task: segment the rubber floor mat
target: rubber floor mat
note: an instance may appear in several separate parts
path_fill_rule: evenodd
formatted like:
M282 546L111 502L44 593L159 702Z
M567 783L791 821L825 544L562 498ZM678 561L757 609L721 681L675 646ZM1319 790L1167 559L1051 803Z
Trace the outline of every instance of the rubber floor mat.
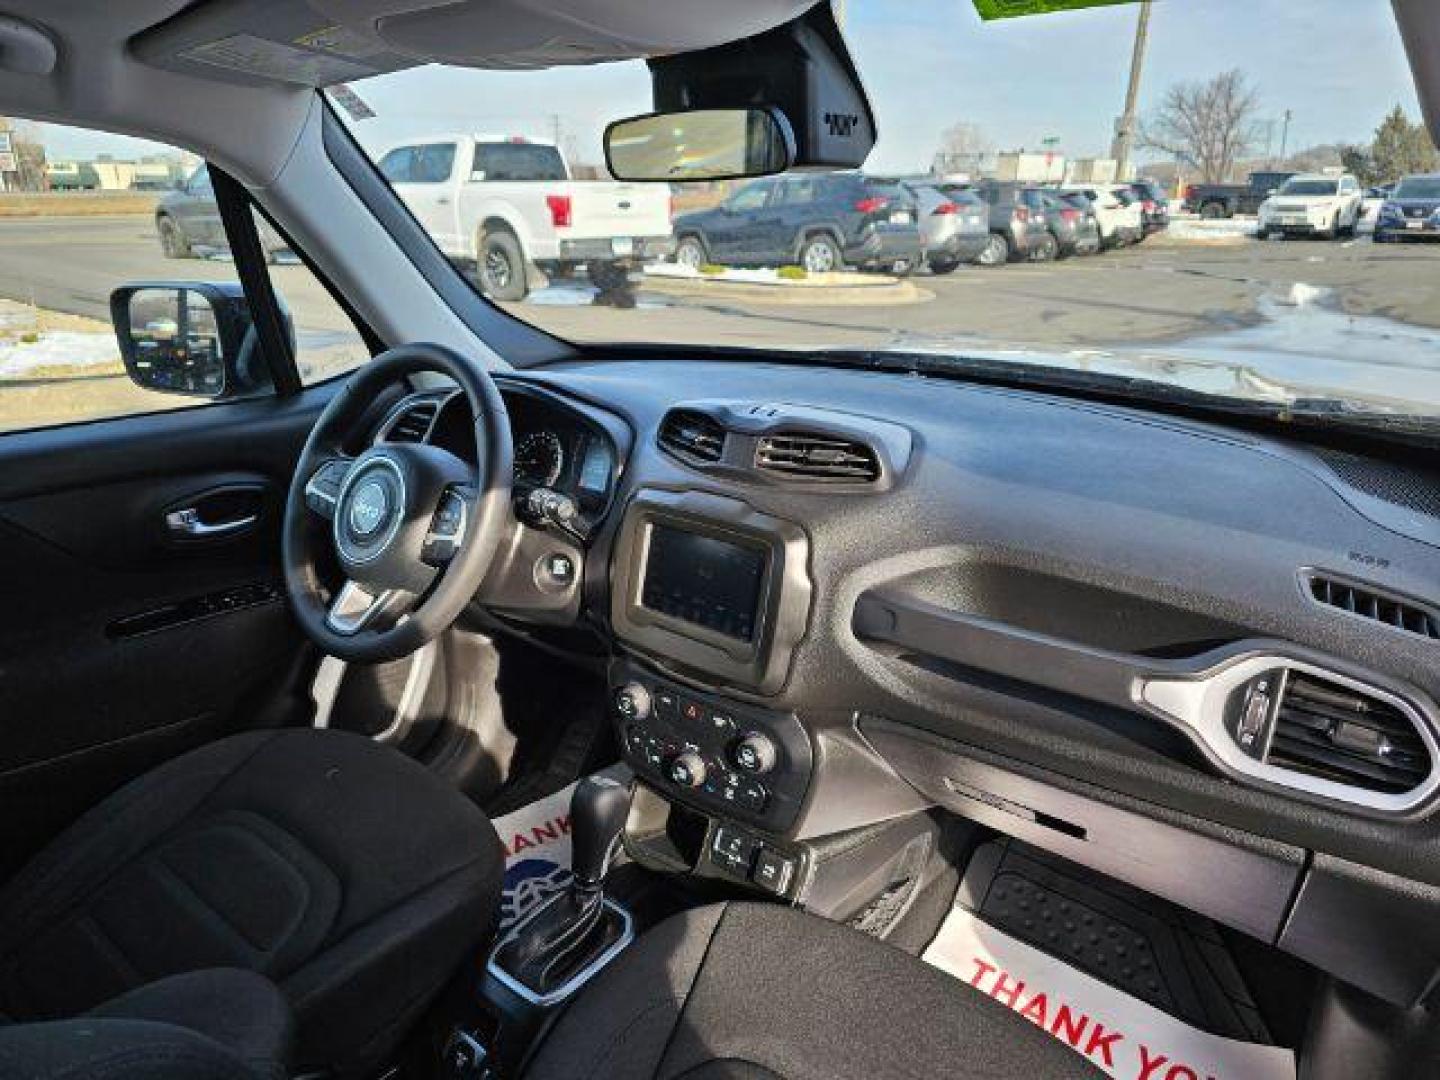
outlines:
M1271 1044L1263 1020L1213 924L1146 893L1014 841L996 840L977 848L967 866L954 905L923 959L1003 1002L1116 1077L1145 1080L1295 1080L1294 1053Z

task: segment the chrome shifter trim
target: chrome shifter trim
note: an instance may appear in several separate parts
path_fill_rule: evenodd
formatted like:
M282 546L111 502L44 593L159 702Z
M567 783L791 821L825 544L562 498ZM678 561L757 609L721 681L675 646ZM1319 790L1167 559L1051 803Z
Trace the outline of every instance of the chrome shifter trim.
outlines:
M497 941L487 961L486 973L510 991L530 1004L546 1007L565 1001L602 970L635 939L633 920L626 910L607 897L603 902L605 907L616 913L621 920L622 930L619 937L565 983L548 994L539 994L509 974L494 961L503 946L517 938L539 914L552 904L566 898L566 892L560 892L529 914Z

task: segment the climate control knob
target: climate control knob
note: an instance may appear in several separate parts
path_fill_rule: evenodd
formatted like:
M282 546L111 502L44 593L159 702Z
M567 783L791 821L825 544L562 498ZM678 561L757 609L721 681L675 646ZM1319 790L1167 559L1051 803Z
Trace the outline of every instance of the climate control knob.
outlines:
M696 788L703 784L707 773L705 762L698 754L691 751L685 751L671 758L666 764L665 773L669 780L677 786L687 788Z
M765 734L758 732L751 732L744 735L733 744L730 751L731 760L737 768L746 773L757 776L767 774L775 767L778 757L778 751L773 741Z
M637 682L631 682L620 687L616 692L614 698L614 705L618 714L627 721L642 721L650 717L652 706L651 695L645 687Z

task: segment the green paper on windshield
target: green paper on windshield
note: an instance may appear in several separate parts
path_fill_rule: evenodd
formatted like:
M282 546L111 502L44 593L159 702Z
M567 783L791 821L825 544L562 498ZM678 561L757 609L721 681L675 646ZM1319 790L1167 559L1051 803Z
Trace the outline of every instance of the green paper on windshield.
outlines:
M976 9L984 21L1048 13L1060 11L1138 2L1136 0L972 0Z

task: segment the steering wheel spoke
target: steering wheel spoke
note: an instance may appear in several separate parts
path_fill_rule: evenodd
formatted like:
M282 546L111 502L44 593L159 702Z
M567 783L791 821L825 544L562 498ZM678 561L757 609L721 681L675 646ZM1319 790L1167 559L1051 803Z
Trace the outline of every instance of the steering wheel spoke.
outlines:
M413 594L397 589L372 589L353 580L347 580L332 598L325 620L327 627L336 633L348 637L367 629L392 622L408 609L414 598Z
M352 458L335 457L323 460L312 472L306 483L304 494L306 506L313 512L326 520L333 520L343 484L353 464Z

